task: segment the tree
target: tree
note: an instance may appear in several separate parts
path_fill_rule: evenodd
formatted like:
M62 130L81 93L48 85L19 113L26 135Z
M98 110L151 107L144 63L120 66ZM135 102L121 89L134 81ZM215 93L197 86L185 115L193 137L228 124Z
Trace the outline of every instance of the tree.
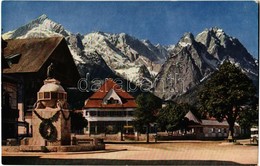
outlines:
M187 104L180 104L174 103L170 103L165 106L167 107L162 108L159 113L157 121L158 123L158 125L162 131L167 130L168 132L172 132L180 129L181 130L186 130L187 128L188 122L187 124L187 119L185 119L185 115L186 115L188 111L193 110L193 108Z
M71 130L74 131L74 132L84 130L82 129L88 125L88 121L83 117L82 113L78 112L72 112L71 115Z
M242 129L243 128L244 130L244 134L248 136L250 135L250 128L254 126L258 126L258 109L257 107L258 99L259 98L255 97L255 100L252 101L253 107L244 107L245 110L247 110L240 113L238 118L238 122Z
M255 99L256 89L251 80L237 67L233 64L227 61L225 61L219 68L206 83L199 95L200 100L201 108L207 112L210 117L215 117L221 123L225 118L229 125L229 132L233 140L234 129L234 125L238 117L243 114L245 114L251 109L245 109L245 107L249 108L254 107Z
M149 142L149 130L150 124L155 122L156 120L156 116L158 112L158 111L161 107L161 99L160 99L152 94L150 93L141 93L136 99L137 104L137 108L135 112L134 113L135 118L134 123L135 121L135 127L136 127L138 131L142 131L144 126L146 127L147 141L148 144Z

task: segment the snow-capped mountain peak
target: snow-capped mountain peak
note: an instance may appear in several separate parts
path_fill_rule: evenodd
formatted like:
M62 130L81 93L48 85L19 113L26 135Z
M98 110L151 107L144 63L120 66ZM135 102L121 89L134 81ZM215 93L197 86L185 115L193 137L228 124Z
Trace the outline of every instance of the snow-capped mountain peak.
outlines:
M47 18L48 20L48 16L45 14L43 14L40 16L35 20L34 21L34 22L38 21L39 23L43 23Z
M220 45L222 47L226 48L227 46L227 44L234 43L237 39L226 34L223 29L215 27L214 28L206 29L202 32L197 35L196 37L196 41L198 41L202 43L203 44L208 47L215 44Z
M24 38L38 38L54 36L54 35L59 36L69 36L71 33L65 30L63 26L51 20L47 17L48 16L44 14L33 20L25 25L20 27L17 29L13 31L8 32L2 36L5 39Z

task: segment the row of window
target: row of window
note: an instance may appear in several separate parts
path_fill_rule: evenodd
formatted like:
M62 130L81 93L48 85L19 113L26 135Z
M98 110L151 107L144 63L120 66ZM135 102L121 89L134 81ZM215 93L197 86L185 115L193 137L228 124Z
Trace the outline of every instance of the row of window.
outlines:
M209 128L209 133L227 133L228 129L226 128Z
M67 94L65 93L49 92L39 92L38 94L38 98L39 100L46 99L59 99L66 100L67 98Z
M133 111L89 111L91 112L86 111L86 116L92 116L107 117L122 117L129 116L133 116Z
M124 131L124 130L129 132L130 130L134 130L132 129L125 129L124 126L131 126L134 124L131 122L91 122L90 127L90 133L106 133L115 134L119 132L120 131Z

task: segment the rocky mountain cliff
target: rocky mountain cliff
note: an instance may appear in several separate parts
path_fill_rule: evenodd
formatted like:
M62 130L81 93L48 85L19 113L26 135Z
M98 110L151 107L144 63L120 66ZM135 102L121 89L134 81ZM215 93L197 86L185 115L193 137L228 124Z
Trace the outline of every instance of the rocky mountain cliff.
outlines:
M154 85L154 93L158 96L167 100L172 99L181 95L187 92L187 91L201 83L201 82L212 74L224 60L228 60L235 64L239 67L257 84L258 80L258 67L253 58L239 41L238 39L228 36L222 29L216 28L207 29L200 33L195 37L190 33L186 33L179 41L171 52L169 57L164 64L156 77L156 81Z
M203 44L207 49L208 53L214 57L220 62L224 60L228 60L234 63L242 69L254 82L259 80L258 79L258 66L257 62L247 50L240 42L237 38L227 35L222 29L216 28L210 28L212 29L207 29L201 33L196 36L196 41L197 41Z

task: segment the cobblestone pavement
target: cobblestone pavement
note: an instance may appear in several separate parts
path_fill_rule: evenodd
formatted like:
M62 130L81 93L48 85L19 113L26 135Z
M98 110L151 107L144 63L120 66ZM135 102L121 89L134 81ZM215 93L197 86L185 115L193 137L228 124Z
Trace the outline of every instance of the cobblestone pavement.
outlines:
M77 165L75 164L102 165L144 165L230 165L249 164L256 165L258 162L258 146L246 145L235 145L227 143L212 141L174 141L170 142L164 142L147 144L138 142L139 143L112 143L106 145L106 150L99 151L79 152L38 153L32 153L28 152L24 153L20 152L2 152L2 164L42 164L58 164L62 165L69 164Z

